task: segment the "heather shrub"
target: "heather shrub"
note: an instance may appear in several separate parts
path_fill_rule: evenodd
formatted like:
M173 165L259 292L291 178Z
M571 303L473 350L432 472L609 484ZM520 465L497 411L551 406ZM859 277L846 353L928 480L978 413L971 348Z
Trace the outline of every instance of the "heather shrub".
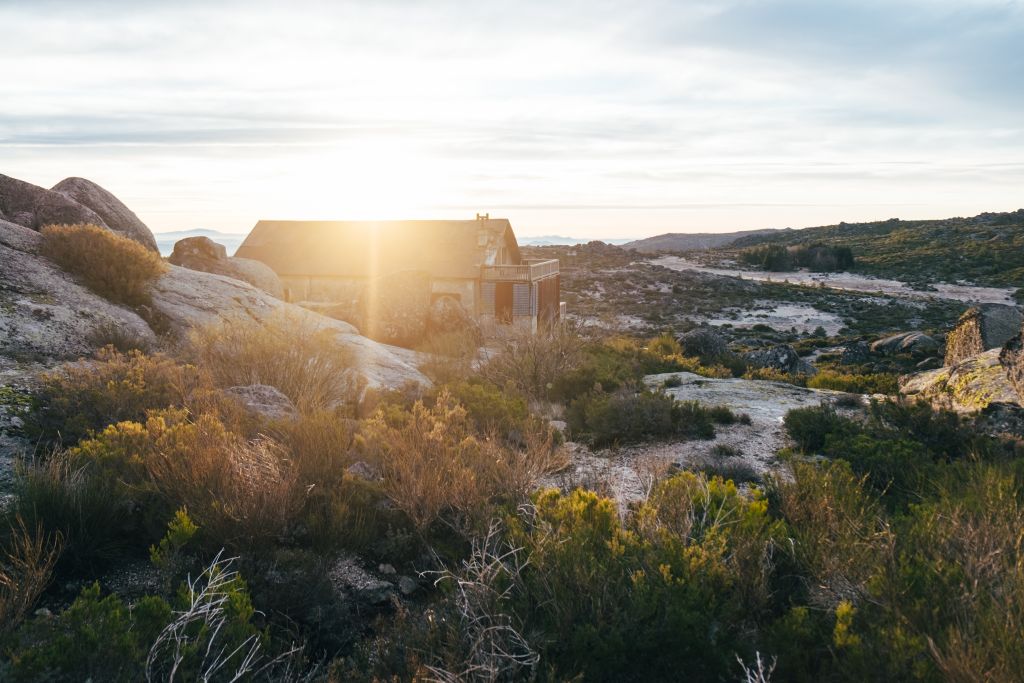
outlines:
M352 365L351 352L339 343L336 331L323 325L308 314L281 311L261 321L237 318L194 330L191 336L192 350L197 364L208 371L216 384L223 387L265 384L275 387L287 396L300 411L313 411L331 408L346 401L351 401L360 387L354 386L348 372Z
M784 417L784 426L788 435L804 453L810 453L817 452L824 448L828 436L835 433L854 429L854 425L851 421L838 415L831 405L824 403L817 407L799 408L788 411Z
M857 394L898 394L898 379L896 375L887 373L859 374L841 373L828 370L822 370L818 373L808 378L805 385L810 388L835 390Z
M72 446L90 433L114 422L144 419L146 411L185 403L205 386L207 380L195 366L181 365L163 354L148 356L138 350L123 353L110 346L98 351L96 360L84 360L62 366L41 376L40 386L33 399L33 409L26 421L26 432L45 442L59 442Z
M52 225L43 228L42 254L53 261L65 271L81 279L85 285L98 294L114 302L134 306L149 303L148 285L167 269L159 255L131 239L94 225L78 225Z
M438 520L459 531L465 531L484 522L497 501L524 495L534 478L563 464L549 439L528 440L526 448L519 450L505 445L496 438L478 437L467 411L443 390L430 408L418 400L408 412L379 412L365 424L361 435L361 448L368 459L380 467L383 475L382 490L397 508L405 514L422 535Z
M623 390L610 394L593 392L579 398L569 405L566 415L569 428L575 436L597 447L673 437L694 438L712 438L714 434L712 413L695 402L680 402L663 393L650 391L634 392Z
M764 501L746 502L731 484L684 474L660 484L647 505L637 512L635 524L623 524L613 501L580 490L565 495L550 490L536 494L533 513L510 522L510 538L531 560L521 571L521 587L514 598L515 612L529 633L536 629L548 637L532 640L540 647L543 665L550 667L554 678L596 680L669 680L683 671L696 679L711 680L727 676L735 662L734 653L747 651L742 626L743 614L766 599L770 564L765 564L766 550L778 529L766 515Z

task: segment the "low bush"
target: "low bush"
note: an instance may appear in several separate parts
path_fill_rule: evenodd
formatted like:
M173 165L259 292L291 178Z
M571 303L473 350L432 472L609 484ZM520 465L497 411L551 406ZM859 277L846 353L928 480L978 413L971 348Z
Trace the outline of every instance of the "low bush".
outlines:
M789 410L784 417L784 426L788 434L802 451L806 453L818 452L825 447L827 437L831 434L847 429L853 429L853 423L849 420L838 415L833 407L828 404L823 404L816 407L801 408Z
M81 224L77 225L52 225L43 228L42 254L56 263L64 270L81 279L85 285L98 294L114 302L135 306L149 303L149 284L167 269L158 254L147 249L136 241L95 225Z
M514 387L517 392L533 400L556 398L555 385L564 376L575 371L581 361L585 342L577 325L566 322L536 334L525 333L512 335L500 341L500 348L480 367L480 375L497 387Z
M566 415L569 429L576 437L597 447L673 437L688 438L712 438L714 434L712 412L695 402L679 402L664 393L649 391L635 392L621 390L611 394L592 392L571 403Z
M419 352L426 355L427 359L420 366L420 370L434 381L441 384L456 383L468 379L473 373L473 367L478 358L482 341L481 336L476 329L457 332L435 333L427 337L417 348Z
M855 374L841 373L828 370L823 370L807 379L806 386L810 388L834 390L858 394L886 394L890 395L898 393L898 377L894 374L881 373L869 374Z
M263 320L235 319L195 330L191 335L192 351L198 365L208 371L216 384L223 387L265 384L275 387L291 399L300 411L313 411L331 408L345 402L351 403L361 387L355 386L348 371L352 366L351 352L339 343L336 331L319 323L311 315L282 311Z
M478 437L468 413L445 391L441 391L431 408L419 401L407 412L378 413L365 424L361 434L362 451L370 461L380 467L383 475L382 490L399 510L405 513L419 532L424 535L435 522L442 522L461 533L477 527L486 520L499 500L516 501L527 494L539 476L564 466L564 460L552 445L550 438L536 437L527 439L526 448L521 451L505 445L497 438Z
M184 404L206 386L207 380L195 366L179 364L163 354L148 356L138 350L123 353L110 346L98 351L96 360L85 360L62 366L41 376L40 386L33 399L33 409L26 422L26 430L29 435L46 443L73 445L89 434L115 422L143 420L148 410Z

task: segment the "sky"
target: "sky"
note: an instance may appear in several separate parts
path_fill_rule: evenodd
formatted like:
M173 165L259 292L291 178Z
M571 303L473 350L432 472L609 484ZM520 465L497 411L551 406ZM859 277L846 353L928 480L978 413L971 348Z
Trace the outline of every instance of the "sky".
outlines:
M244 233L259 219L472 218L477 212L510 218L518 234L610 237L816 225L891 218L936 218L1024 207L1024 2L977 0L589 0L288 2L0 0L0 172L49 188L67 175L91 178L117 195L155 231L207 228Z

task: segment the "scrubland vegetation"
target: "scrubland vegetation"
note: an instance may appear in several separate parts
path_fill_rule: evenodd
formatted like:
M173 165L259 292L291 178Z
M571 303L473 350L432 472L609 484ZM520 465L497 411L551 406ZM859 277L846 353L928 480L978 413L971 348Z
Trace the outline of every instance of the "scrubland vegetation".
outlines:
M852 250L848 247L837 247L818 244L786 246L771 244L743 249L739 254L740 262L753 267L776 272L793 270L803 268L816 272L829 272L850 270L854 268L855 262Z
M15 680L657 681L686 679L711 681L1014 680L1024 667L1024 627L1024 594L1020 558L1024 515L1019 444L978 434L958 416L885 399L852 413L827 406L790 411L784 423L795 447L767 480L684 471L657 478L643 499L626 507L591 490L544 487L568 461L548 418L564 413L569 437L598 447L655 439L705 439L744 417L720 406L679 402L641 382L645 375L686 370L711 377L743 376L752 369L724 355L689 356L669 334L649 339L584 337L574 328L495 346L476 361L462 339L434 340L433 387L383 391L349 380L350 359L334 353L327 337L306 321L280 318L261 326L239 321L198 332L187 346L164 355L108 350L45 376L26 425L45 447L21 466L0 539L0 679ZM332 587L341 560L353 557L414 579L408 595L363 602ZM293 417L275 419L246 409L221 390L252 382L276 385L297 408ZM823 373L803 382L858 392L890 390L892 374ZM714 456L728 463L739 453L722 443ZM148 576L116 592L125 572Z

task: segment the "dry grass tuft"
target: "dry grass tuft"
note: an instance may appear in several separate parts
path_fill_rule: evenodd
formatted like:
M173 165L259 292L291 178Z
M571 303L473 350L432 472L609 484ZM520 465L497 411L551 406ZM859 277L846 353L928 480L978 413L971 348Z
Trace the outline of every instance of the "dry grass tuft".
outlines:
M353 389L347 370L351 367L351 352L338 343L335 331L322 325L309 315L282 310L262 321L238 318L193 331L191 339L193 352L198 364L209 371L215 383L223 387L262 384L273 386L289 397L300 411L307 412L325 409L350 399Z
M60 533L46 534L41 523L30 530L20 515L15 517L4 558L0 563L0 635L9 632L23 620L49 582L54 567L62 549L63 539Z

